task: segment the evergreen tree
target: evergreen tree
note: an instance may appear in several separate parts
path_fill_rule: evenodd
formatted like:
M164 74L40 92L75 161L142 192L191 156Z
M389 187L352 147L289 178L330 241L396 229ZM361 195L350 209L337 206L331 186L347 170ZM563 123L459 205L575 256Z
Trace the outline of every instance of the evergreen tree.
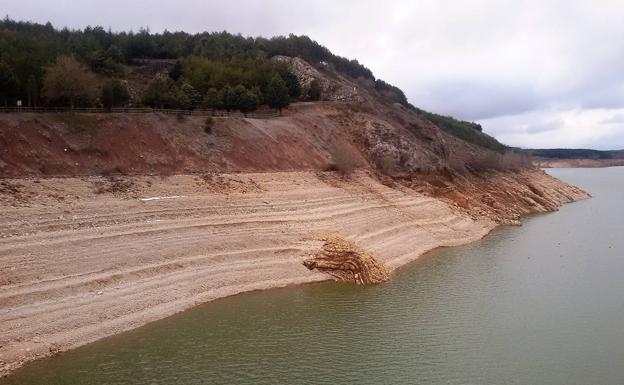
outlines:
M289 105L290 99L289 95L289 91L285 83L279 74L276 74L273 78L269 84L268 84L266 96L266 101L269 107L278 109L281 115L281 110Z
M111 58L114 62L119 63L120 63L124 62L124 58L123 53L119 47L113 44L112 43L106 51L107 56Z
M257 95L251 91L246 91L241 97L239 104L239 108L241 112L245 114L256 110L259 104Z
M234 108L231 103L232 101L232 88L228 85L226 85L220 92L222 99L223 108L225 108L228 112L232 110Z
M201 105L205 108L211 109L215 110L223 108L223 97L216 88L210 88L206 94Z
M247 92L246 88L242 85L240 84L232 88L230 93L229 94L229 99L228 103L231 107L231 109L238 110L240 110L244 96Z
M188 106L191 110L197 107L201 101L201 95L188 83L183 83L179 90L188 101Z
M172 69L169 72L169 76L172 80L177 81L181 77L182 73L182 63L178 60L177 60L174 65Z
M293 73L287 70L280 74L286 85L288 89L289 95L292 99L298 98L301 94L301 89L300 84L297 77Z
M39 87L35 76L31 74L28 79L26 86L27 97L28 107L37 107L39 98Z
M265 103L264 95L260 88L261 87L255 86L253 87L252 87L250 91L254 93L257 96L258 100L258 104L260 105Z
M15 98L19 93L19 83L18 79L15 75L10 67L4 62L0 62L0 99L4 104L5 107L8 106L9 100Z

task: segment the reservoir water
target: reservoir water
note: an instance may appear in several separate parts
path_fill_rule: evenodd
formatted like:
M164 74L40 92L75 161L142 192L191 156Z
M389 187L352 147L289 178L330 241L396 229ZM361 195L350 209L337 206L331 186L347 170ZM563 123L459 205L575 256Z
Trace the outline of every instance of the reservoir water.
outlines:
M613 385L624 383L624 168L601 169L561 169L548 172L591 192L593 199L566 205L558 212L525 218L523 226L499 228L482 240L466 246L433 251L402 270L387 284L365 287L327 283L249 293L209 303L127 333L114 336L49 359L34 362L1 380L0 384L434 384Z

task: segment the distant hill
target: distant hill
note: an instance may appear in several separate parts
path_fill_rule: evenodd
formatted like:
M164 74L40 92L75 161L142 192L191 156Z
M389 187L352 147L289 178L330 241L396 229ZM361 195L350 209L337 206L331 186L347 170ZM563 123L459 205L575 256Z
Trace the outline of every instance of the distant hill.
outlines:
M556 148L554 149L529 149L527 150L532 156L540 158L557 159L591 159L595 160L606 159L624 159L624 150L611 150L605 151L590 149L574 149Z

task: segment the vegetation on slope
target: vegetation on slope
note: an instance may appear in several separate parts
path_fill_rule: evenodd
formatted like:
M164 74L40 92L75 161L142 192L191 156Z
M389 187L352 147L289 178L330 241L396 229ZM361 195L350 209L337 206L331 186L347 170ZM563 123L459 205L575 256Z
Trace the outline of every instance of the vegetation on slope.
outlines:
M446 132L461 139L479 146L501 153L508 151L509 147L501 143L494 138L482 132L482 127L477 123L458 120L454 118L433 113L421 110L416 108L417 112Z
M305 36L281 36L268 39L261 37L254 38L222 32L190 34L183 32L150 33L146 28L135 32L112 32L101 27L88 27L83 30L56 29L49 23L44 25L35 23L14 21L7 17L0 22L0 66L2 74L0 81L2 102L8 105L14 105L15 100L22 99L32 106L38 102L55 103L54 99L40 99L46 68L63 56L73 57L93 72L108 78L123 78L126 66L140 63L146 59L161 59L178 60L169 75L179 88L184 84L188 84L203 97L212 87L220 91L226 88L241 85L256 95L261 103L271 80L278 74L287 83L290 97L297 98L300 92L296 79L286 66L270 60L275 55L297 56L311 63L324 63L339 72L354 78L363 78L375 82L375 87L380 90L398 91L400 102L407 104L404 94L395 87L375 78L371 71L359 63L333 54L325 47ZM83 105L94 104L95 100L80 100Z
M129 105L187 109L204 108L251 111L262 105L280 109L302 96L308 100L320 100L318 87L310 87L309 95L301 95L301 88L296 77L285 64L269 59L276 55L297 56L314 65L320 64L324 67L355 79L364 79L388 101L399 103L416 111L448 133L473 144L499 152L505 152L508 148L482 132L480 125L420 110L411 105L400 89L376 78L370 70L357 61L338 56L307 36L249 37L222 32L189 34L184 32L151 33L146 28L135 32L112 32L101 27L88 27L82 30L56 29L49 23L43 24L15 21L8 18L0 21L0 102L7 106L15 106L15 100L22 100L25 106L102 106L106 108ZM146 62L159 60L169 62L166 73L151 74L152 78L143 80L146 84L138 95L134 92L129 92L127 79L132 67Z

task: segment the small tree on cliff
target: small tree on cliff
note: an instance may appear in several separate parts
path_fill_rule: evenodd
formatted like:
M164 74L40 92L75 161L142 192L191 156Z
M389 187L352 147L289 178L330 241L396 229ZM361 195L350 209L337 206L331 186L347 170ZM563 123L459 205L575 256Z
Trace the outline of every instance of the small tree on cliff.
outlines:
M266 101L269 107L278 109L281 115L281 110L289 105L290 99L289 92L288 88L283 80L279 74L276 74L272 79L268 85L266 93Z
M70 108L73 110L75 105L78 100L92 101L95 97L96 91L96 77L75 59L70 56L60 56L54 63L46 68L43 89L43 95L50 101L60 100L69 104Z

